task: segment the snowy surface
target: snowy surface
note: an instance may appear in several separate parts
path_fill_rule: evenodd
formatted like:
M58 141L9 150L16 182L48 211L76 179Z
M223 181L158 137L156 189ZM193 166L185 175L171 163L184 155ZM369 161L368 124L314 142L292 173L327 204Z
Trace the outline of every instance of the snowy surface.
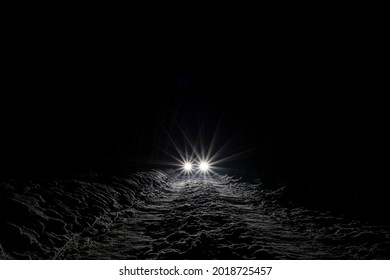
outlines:
M173 171L150 171L122 177L97 176L76 180L45 180L21 181L13 180L0 184L0 259L390 259L390 227L351 219L333 214L291 206L287 207L280 203L284 188L274 191L263 189L260 184L247 183L229 176L216 176L205 178L181 178Z

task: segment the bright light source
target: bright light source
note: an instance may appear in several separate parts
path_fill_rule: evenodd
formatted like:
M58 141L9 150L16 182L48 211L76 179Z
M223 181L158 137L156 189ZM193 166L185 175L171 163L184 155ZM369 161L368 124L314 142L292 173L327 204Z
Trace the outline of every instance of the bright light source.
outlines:
M184 170L189 171L193 170L192 169L192 164L188 162L184 164Z
M209 164L207 162L203 161L202 161L199 166L200 170L204 172L208 171L209 167Z

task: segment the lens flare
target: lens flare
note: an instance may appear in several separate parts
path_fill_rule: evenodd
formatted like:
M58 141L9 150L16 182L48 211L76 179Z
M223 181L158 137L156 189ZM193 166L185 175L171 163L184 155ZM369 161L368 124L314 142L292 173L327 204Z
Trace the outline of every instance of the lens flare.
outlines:
M192 164L188 162L184 164L184 170L187 171L191 171L192 169Z
M204 172L208 171L209 167L209 164L207 162L203 161L202 161L199 166L199 169Z
M174 123L178 130L183 135L177 139L175 139L168 128L160 121L161 128L168 138L171 145L163 149L160 147L160 151L175 160L175 162L163 161L150 161L155 164L161 164L173 166L178 172L178 177L183 175L187 178L195 178L199 175L204 178L218 174L222 172L226 173L229 170L236 170L223 167L224 162L245 158L247 154L264 146L244 147L240 148L236 147L231 151L227 150L232 147L233 138L229 139L224 143L220 143L217 138L223 121L221 117L215 129L211 139L205 136L203 130L199 129L196 139L191 139L189 131L185 131L184 127L180 123L176 122ZM207 138L207 142L203 140Z

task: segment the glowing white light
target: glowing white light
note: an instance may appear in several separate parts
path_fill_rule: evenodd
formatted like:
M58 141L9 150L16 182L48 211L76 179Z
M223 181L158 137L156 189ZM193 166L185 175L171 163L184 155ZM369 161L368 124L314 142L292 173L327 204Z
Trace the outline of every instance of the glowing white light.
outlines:
M184 170L189 171L193 170L192 169L192 164L187 162L187 163L184 164Z
M209 168L209 164L206 162L204 161L200 163L199 167L201 171L206 172Z

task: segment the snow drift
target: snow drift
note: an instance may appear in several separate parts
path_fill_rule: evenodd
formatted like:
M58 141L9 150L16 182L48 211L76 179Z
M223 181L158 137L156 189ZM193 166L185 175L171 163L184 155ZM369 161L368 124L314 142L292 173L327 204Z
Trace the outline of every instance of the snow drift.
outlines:
M386 259L390 258L390 227L383 225L371 224L326 212L316 211L294 206L281 204L284 188L275 191L262 188L261 183L249 183L227 176L214 176L206 178L181 178L173 171L154 170L125 176L91 176L76 180L12 180L0 184L0 259Z

